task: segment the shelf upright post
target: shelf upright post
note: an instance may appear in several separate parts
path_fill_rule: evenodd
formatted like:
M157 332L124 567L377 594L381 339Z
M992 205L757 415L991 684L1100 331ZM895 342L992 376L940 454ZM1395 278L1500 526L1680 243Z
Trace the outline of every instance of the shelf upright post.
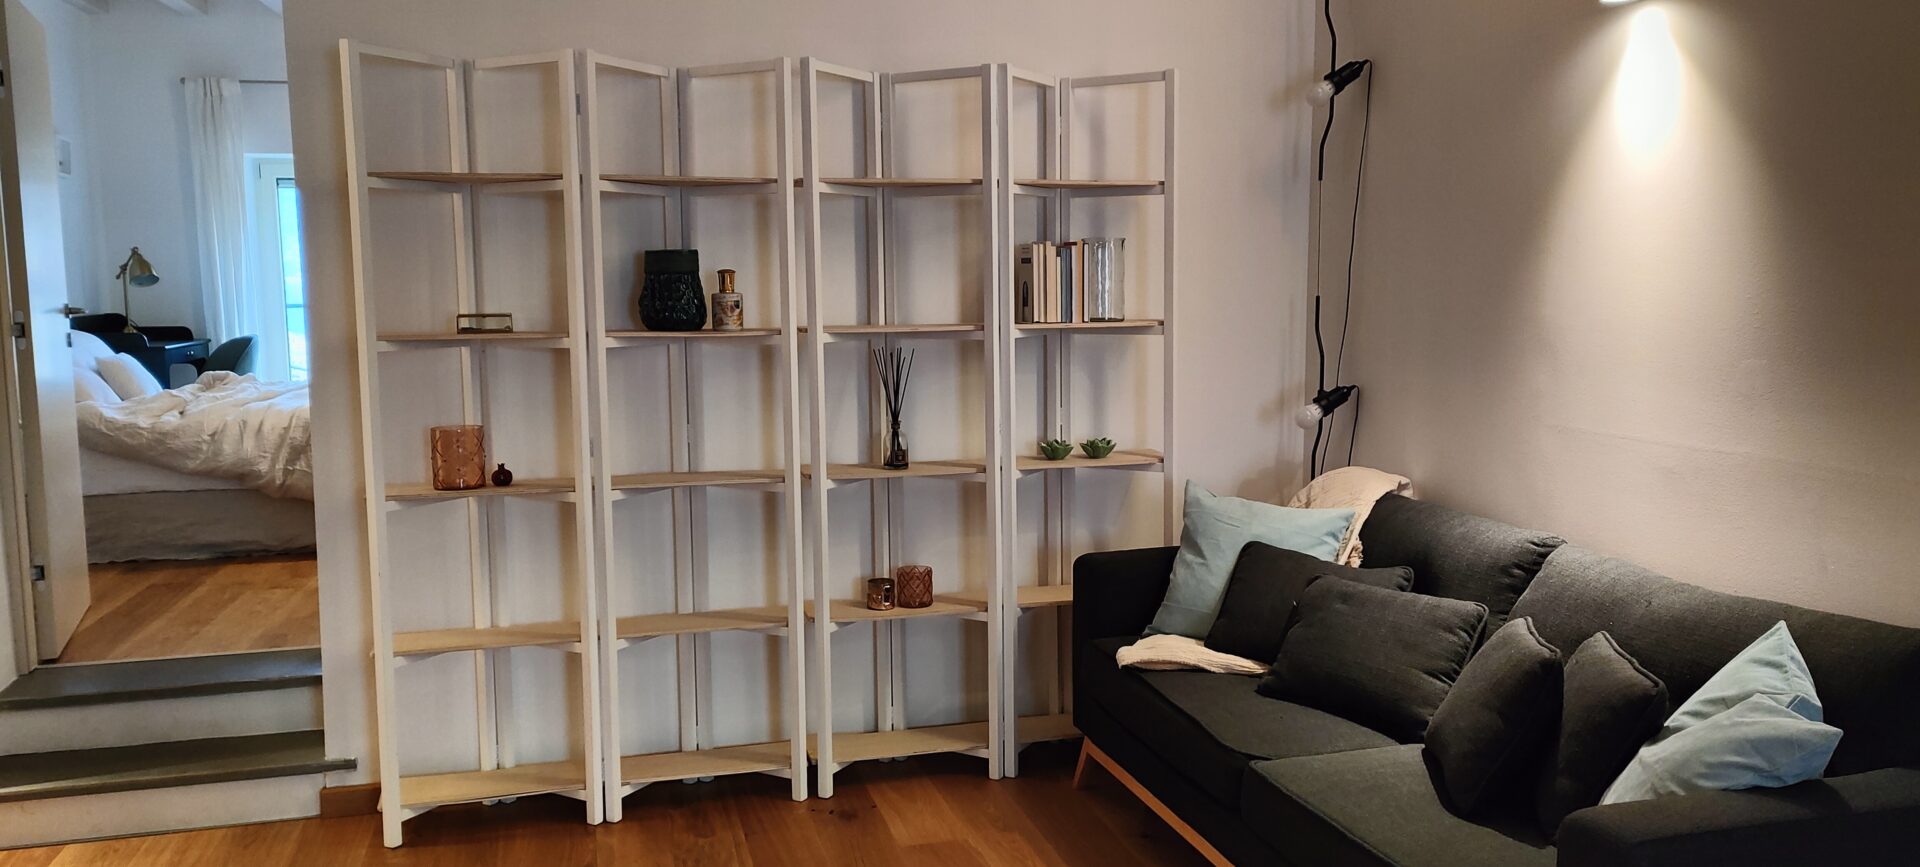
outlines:
M804 493L801 475L800 423L801 403L800 359L801 351L797 316L798 292L796 238L794 220L796 202L794 160L791 150L793 70L792 58L779 59L776 109L780 253L782 418L783 437L786 568L788 583L786 648L788 665L786 729L789 741L791 796L796 802L808 798L806 736L805 582Z
M831 486L826 430L824 345L827 339L821 301L821 188L818 147L818 80L813 57L801 60L801 167L807 271L804 286L807 321L806 359L809 376L809 410L807 419L812 471L806 489L812 518L808 562L815 616L811 635L816 676L814 747L817 794L826 799L834 794L833 777L838 767L833 753L834 719L832 694L831 635L835 628L831 618L828 491Z

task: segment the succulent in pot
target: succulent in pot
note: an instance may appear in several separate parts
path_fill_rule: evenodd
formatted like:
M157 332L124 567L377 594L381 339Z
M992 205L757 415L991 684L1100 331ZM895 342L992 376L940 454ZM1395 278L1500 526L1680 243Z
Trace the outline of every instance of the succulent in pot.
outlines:
M1039 442L1039 449L1041 453L1047 460L1054 461L1064 460L1071 455L1074 447L1071 442L1059 439L1050 439Z
M1102 437L1084 441L1079 445L1083 452L1088 458L1096 459L1103 459L1110 455L1115 448L1115 443L1109 438Z

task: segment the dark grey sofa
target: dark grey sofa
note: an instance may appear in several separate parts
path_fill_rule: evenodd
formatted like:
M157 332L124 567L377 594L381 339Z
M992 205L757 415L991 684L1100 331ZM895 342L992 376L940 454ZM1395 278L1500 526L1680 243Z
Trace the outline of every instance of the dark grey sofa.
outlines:
M1420 501L1390 495L1377 505L1361 533L1367 566L1408 566L1417 573L1413 591L1486 603L1497 621L1529 615L1544 638L1566 652L1603 628L1668 686L1676 706L1768 626L1786 620L1808 662L1830 722L1845 732L1824 779L1782 789L1707 793L1579 810L1567 819L1553 844L1538 831L1529 805L1516 801L1506 815L1472 822L1448 812L1417 744L1405 744L1335 715L1255 694L1256 678L1196 672L1142 672L1118 669L1113 653L1142 634L1164 594L1176 548L1107 552L1081 556L1074 566L1074 720L1089 741L1229 860L1239 864L1547 865L1860 864L1920 863L1920 631L1706 590L1569 545L1551 534L1528 531Z

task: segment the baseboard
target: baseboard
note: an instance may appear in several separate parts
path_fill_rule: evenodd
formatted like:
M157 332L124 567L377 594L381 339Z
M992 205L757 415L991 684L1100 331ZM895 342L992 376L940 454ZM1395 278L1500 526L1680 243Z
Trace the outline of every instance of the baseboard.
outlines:
M327 787L320 789L319 816L325 818L376 814L378 810L380 786L377 782L352 785Z
M1217 867L1233 867L1232 863L1201 835L1155 796L1114 760L1093 744L1092 739L1082 739L1082 747L1073 782L1075 788L1084 787L1088 782L1089 762L1095 763L1118 781L1165 822L1211 864Z

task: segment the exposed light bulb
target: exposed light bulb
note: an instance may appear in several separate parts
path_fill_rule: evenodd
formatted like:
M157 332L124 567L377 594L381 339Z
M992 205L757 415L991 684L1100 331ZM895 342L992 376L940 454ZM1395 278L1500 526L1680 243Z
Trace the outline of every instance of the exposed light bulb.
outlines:
M1307 100L1315 106L1325 106L1330 103L1339 91L1332 82L1322 80L1310 88L1306 96Z
M1310 402L1295 412L1295 423L1303 429L1311 429L1347 402L1358 389L1356 385L1340 385L1333 388L1319 391Z
M1325 412L1319 404L1310 402L1297 410L1294 418L1296 425L1305 430L1311 430L1326 416Z

